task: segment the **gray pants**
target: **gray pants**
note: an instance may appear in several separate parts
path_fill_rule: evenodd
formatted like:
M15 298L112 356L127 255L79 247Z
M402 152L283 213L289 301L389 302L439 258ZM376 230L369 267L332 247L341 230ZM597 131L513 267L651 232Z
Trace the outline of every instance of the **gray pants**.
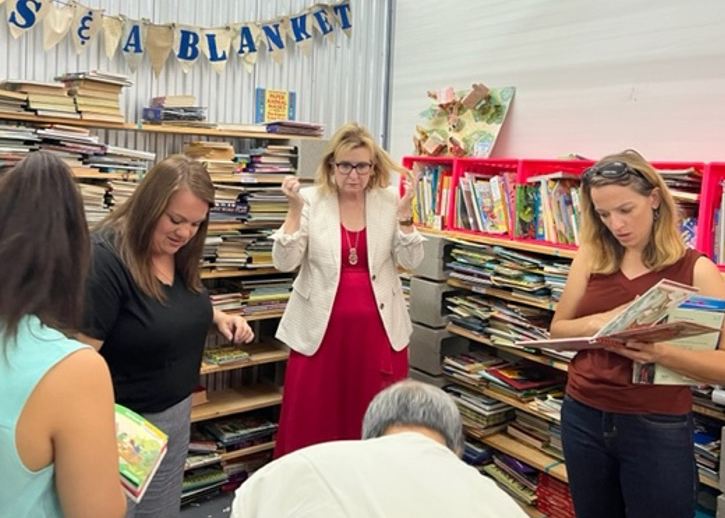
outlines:
M141 414L169 436L169 440L167 452L144 495L141 501L137 504L127 498L128 507L125 518L178 518L180 514L180 503L185 460L188 450L190 426L191 395L185 399L162 412Z

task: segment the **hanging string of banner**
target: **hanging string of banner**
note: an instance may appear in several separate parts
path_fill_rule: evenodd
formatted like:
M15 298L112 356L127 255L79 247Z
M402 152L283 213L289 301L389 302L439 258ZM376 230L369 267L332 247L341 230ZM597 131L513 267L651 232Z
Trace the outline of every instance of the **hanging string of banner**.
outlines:
M103 10L89 8L75 1L67 3L57 0L0 0L0 5L7 1L7 20L11 35L16 39L42 23L44 51L50 50L69 34L78 54L83 52L103 34L104 51L110 61L118 51L122 53L129 68L134 72L146 56L158 78L172 51L184 72L188 73L203 54L218 74L224 70L231 55L235 54L249 73L253 70L260 52L264 48L277 63L283 63L285 51L293 45L306 53L310 52L314 33L318 33L326 42L331 40L337 26L349 37L352 29L352 16L350 0L345 0L335 4L317 4L296 14L265 21L231 23L223 27L206 28L179 24L153 24L149 19L133 20L121 14L111 16L104 14Z

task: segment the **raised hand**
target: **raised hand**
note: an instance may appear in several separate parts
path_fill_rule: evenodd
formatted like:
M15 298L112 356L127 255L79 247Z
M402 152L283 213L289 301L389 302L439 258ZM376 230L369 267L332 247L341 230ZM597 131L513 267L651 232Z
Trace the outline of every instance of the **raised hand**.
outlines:
M416 163L413 168L412 174L404 178L403 183L404 192L398 203L397 212L397 216L399 220L409 219L412 215L412 199L416 192L419 177L421 172L419 164Z
M301 211L304 205L304 199L300 194L300 181L294 176L286 176L281 185L281 189L284 195L287 197L289 204L291 210Z

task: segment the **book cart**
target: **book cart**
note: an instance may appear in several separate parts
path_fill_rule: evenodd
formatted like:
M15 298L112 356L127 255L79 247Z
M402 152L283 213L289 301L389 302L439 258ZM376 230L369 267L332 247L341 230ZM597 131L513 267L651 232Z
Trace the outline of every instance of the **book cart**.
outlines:
M513 342L538 328L547 330L571 260L576 253L576 216L577 194L570 189L592 161L568 160L492 159L406 156L402 163L411 170L415 165L422 173L414 204L415 225L427 236L425 260L412 274L410 311L414 329L410 345L411 376L447 389L461 409L467 438L523 462L535 471L527 487L501 467L499 460L482 468L511 493L530 516L556 518L574 516L568 489L567 473L560 447L559 412L547 404L546 391L499 390L493 382L467 375L465 369L482 359L471 351L513 362L524 362L562 385L570 356L514 347ZM725 180L725 164L693 162L653 162L654 167L677 178L688 176L692 182L683 181L675 185L697 186L697 192L682 192L674 197L684 215L695 210L700 230L689 243L698 250L713 258L723 271L725 259L712 257L717 237L710 229L725 233L717 224L724 195L721 181ZM550 199L536 208L539 228L530 228L518 221L522 192L533 188L551 195L565 185L563 200ZM537 267L546 266L545 280L507 278L496 257L512 260L535 258ZM719 452L704 461L698 451L699 478L701 485L721 491ZM725 411L695 394L694 413L716 427L718 441L725 418ZM548 295L532 294L542 287L548 288ZM505 195L514 202L496 206ZM487 312L491 307L504 307L502 311ZM483 314L484 325L475 316ZM481 213L470 213L478 206ZM493 410L487 418L486 409Z
M284 363L289 355L288 349L273 338L277 320L283 314L283 308L245 316L255 331L255 343L240 346L249 355L246 359L229 363L213 364L203 360L200 373L201 382L207 389L193 397L201 396L199 403L193 405L191 415L192 427L206 421L233 415L261 411L275 423L278 419L281 400ZM181 136L182 141L210 139L220 137L240 143L245 148L267 144L294 145L296 154L293 165L304 181L313 175L324 142L318 137L265 133L124 123L123 124L61 118L38 117L31 113L0 113L0 125L20 125L34 128L47 127L54 124L97 130L122 130L146 135L151 147L161 142L159 149L162 155L182 152L181 145L168 143L163 136ZM230 450L216 447L216 455L209 461L190 465L188 474L199 479L186 486L186 476L183 504L221 486L223 482L217 474L217 483L205 486L209 465L227 465L248 457L263 455L270 456L275 444L272 433L267 439L242 448ZM290 274L284 274L271 267L226 270L202 269L201 277L208 289L247 279L274 279L283 276L292 280ZM227 185L277 188L285 174L245 174L238 179L211 177L218 189ZM115 181L139 181L142 174L133 171L119 172L94 172L83 171L75 174L79 182ZM210 221L209 231L241 231L247 229L270 229L278 227L278 223L214 222ZM206 346L224 346L222 337L211 330ZM153 137L161 134L162 140Z

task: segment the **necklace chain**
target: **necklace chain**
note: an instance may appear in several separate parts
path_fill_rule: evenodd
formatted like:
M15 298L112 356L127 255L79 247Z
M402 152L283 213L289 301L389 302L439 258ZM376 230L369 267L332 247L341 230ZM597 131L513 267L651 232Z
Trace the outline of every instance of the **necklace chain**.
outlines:
M359 240L360 235L362 230L358 231L356 234L355 244L356 245L352 246L349 235L349 231L343 226L347 242L349 248L348 261L350 265L356 265L358 261L357 248Z

